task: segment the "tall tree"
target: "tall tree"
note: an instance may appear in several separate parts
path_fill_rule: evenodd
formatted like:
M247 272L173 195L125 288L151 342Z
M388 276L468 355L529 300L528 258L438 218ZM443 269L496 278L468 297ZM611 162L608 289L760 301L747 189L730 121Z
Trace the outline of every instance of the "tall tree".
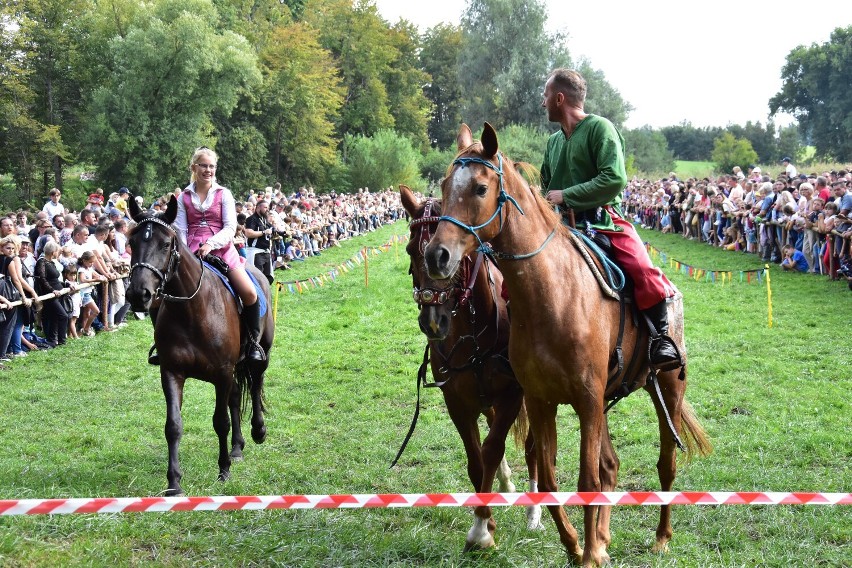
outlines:
M420 38L415 26L402 19L389 30L389 40L395 51L394 60L383 73L383 80L387 88L389 109L394 119L394 127L397 132L411 138L415 145L424 149L428 146L427 128L433 105L424 92L424 86L428 84L429 76L420 67L418 56L420 49Z
M544 125L540 107L542 89L553 59L552 43L544 29L546 11L542 0L468 0L461 22L463 41L459 75L465 97L464 120L473 124L480 124L486 120L502 126L512 123Z
M431 78L424 88L424 92L433 105L428 130L428 134L431 144L439 148L447 148L454 144L458 129L462 121L462 92L458 70L459 58L461 52L462 34L459 27L443 23L430 29L425 33L420 54L421 67Z
M70 146L62 137L74 138L73 133L77 128L75 110L80 97L80 88L73 74L75 54L81 38L78 16L86 11L88 4L85 0L28 0L7 4L6 11L18 29L14 34L14 49L23 56L21 63L28 70L27 79L33 96L30 117L46 127L52 132L50 148L42 147L43 157L48 159L49 163L40 165L44 170L52 172L52 185L62 188L63 163L70 155ZM48 186L48 176L44 175L44 185Z
M140 8L124 36L115 36L110 42L110 58L105 65L111 73L102 86L94 90L89 101L85 137L88 156L97 167L104 184L130 185L137 189L148 190L172 187L187 180L186 159L194 147L215 142L211 132L211 115L216 112L230 113L242 91L258 86L261 79L254 52L243 37L228 31L216 33L217 14L210 0L157 0ZM227 162L218 173L227 180Z
M331 53L319 45L315 32L303 23L296 23L276 29L261 59L267 71L260 107L264 120L265 132L270 143L275 179L297 183L316 183L324 179L325 174L336 160L337 140L334 136L334 124L343 103L343 90Z
M800 46L791 51L782 70L783 85L780 91L770 99L769 106L772 116L781 111L793 114L797 119L803 137L812 141L819 157L844 161L852 160L852 137L848 136L852 128L852 91L849 87L849 70L852 66L852 26L834 29L829 41L820 45L813 44L809 47Z
M668 148L665 136L658 130L654 130L649 125L640 128L624 132L626 151L628 155L633 157L633 164L639 171L648 173L674 170L675 162L672 152Z
M353 7L352 0L308 0L303 14L307 22L319 33L321 45L333 53L342 72L346 94L339 125L339 134L360 134L368 136L382 129L393 129L395 121L389 107L388 91L382 75L395 59L395 50L390 43L386 25L379 15L374 5L363 0Z

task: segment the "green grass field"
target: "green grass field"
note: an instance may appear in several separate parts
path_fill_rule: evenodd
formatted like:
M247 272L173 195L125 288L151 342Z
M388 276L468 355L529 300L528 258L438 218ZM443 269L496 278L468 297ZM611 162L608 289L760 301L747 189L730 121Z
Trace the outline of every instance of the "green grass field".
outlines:
M369 259L369 287L360 264L321 287L279 294L277 335L266 384L268 440L261 447L248 442L244 461L233 465L231 481L216 482L216 439L212 427L213 389L203 382L188 381L183 410L185 432L181 446L182 484L188 495L250 495L468 491L463 450L436 389L423 391L423 408L417 430L398 466L388 469L414 413L416 371L426 342L416 325L407 257L401 245ZM767 325L767 292L764 284L698 282L667 267L667 272L684 294L690 371L687 395L716 446L713 455L680 468L675 491L852 491L852 406L847 395L852 383L848 357L852 295L842 284L772 269L773 327ZM563 566L567 561L549 516L542 532L527 532L522 508L496 508L498 549L468 556L461 551L472 516L466 509L305 510L0 517L0 566ZM4 395L0 423L7 449L0 456L0 499L159 495L166 487L165 409L157 370L144 362L152 335L149 321L134 321L122 332L73 341L69 346L15 360L0 375ZM676 506L670 554L651 554L658 510L646 507L623 507L613 510L611 555L615 566L852 566L852 509L844 507L790 506ZM651 401L639 392L614 407L609 422L621 463L619 490L655 490L658 433ZM670 257L703 269L740 271L762 266L755 257L721 251L673 236L642 231L642 236ZM334 270L364 246L377 246L408 230L402 222L344 244L279 275L284 280L302 280ZM559 478L562 489L575 490L578 459L577 421L568 407L560 410ZM526 486L522 452L511 446L506 453L519 489ZM571 521L582 527L582 511L570 508Z

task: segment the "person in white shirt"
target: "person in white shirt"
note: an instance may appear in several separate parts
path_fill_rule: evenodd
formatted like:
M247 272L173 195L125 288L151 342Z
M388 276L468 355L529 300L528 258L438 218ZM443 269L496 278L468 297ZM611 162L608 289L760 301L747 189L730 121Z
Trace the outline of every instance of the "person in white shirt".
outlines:
M65 216L66 211L64 207L60 202L61 194L60 189L54 188L49 191L49 199L45 204L42 210L48 215L47 219L52 219L57 215Z
M798 176L798 172L796 168L791 164L791 158L787 157L783 157L781 162L785 164L785 173L788 179L792 180Z

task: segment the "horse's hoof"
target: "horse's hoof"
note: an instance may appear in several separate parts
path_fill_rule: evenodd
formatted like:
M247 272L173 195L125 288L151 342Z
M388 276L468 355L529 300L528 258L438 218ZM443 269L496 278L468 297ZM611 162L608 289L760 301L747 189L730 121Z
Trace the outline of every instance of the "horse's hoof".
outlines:
M527 529L532 531L533 530L539 531L544 530L544 526L541 520L542 511L540 506L531 506L527 508Z
M241 451L238 451L232 450L229 455L231 459L232 463L235 462L239 462L243 461L243 455Z
M218 477L218 481L222 482L226 481L230 479L231 475L229 471L221 470L219 473Z
M182 497L186 495L180 487L178 488L169 488L164 492L164 496L169 497Z
M257 444L261 444L265 441L267 433L267 429L266 429L265 425L257 429L253 428L251 433L253 441Z
M463 551L465 553L471 553L482 552L489 549L496 547L496 544L492 537L489 542L466 542Z
M665 554L669 552L669 545L667 540L661 541L657 540L651 549L652 553L659 554Z

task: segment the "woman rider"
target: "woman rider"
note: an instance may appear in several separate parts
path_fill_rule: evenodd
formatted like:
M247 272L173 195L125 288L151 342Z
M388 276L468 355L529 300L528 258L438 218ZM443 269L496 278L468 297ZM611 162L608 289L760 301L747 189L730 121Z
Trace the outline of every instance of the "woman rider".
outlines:
M263 361L266 357L258 341L261 334L260 307L256 290L245 268L245 259L239 256L232 241L237 227L235 201L231 192L216 182L215 176L218 158L215 152L208 148L202 147L195 151L190 162L191 182L183 191L177 199L178 208L173 227L191 251L202 258L210 253L222 259L229 267L228 277L231 285L241 298L243 305L243 317L251 336L248 343L246 356L251 360ZM155 352L149 358L150 364L160 364Z

